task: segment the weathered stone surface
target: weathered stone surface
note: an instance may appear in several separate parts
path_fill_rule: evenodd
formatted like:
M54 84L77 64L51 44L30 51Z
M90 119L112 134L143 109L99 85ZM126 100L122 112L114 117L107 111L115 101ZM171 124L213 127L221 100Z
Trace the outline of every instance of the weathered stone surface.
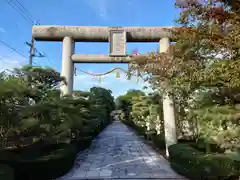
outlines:
M100 54L73 54L72 57L72 61L75 63L129 63L131 61L131 57L130 56L124 57L111 57L110 55Z
M109 32L110 36L109 38L110 42L110 55L113 56L125 56L126 54L126 33L125 31L113 30L112 30Z
M141 178L149 179L153 178L154 179L158 178L165 179L170 178L174 178L179 180L184 178L176 173L171 169L169 164L167 160L161 156L156 153L152 148L147 145L131 130L122 123L118 121L116 121L105 129L94 141L89 149L81 153L79 153L76 159L76 164L70 172L64 176L58 179L61 180L94 179L123 179L143 179Z
M126 31L127 35L127 42L159 42L160 39L164 37L171 37L171 33L167 30L165 30L173 27L116 27L112 27L90 26L44 26L40 25L42 26L33 26L32 30L32 34L35 40L48 41L62 41L63 38L67 36L72 37L75 41L76 42L108 42L109 40L109 30L114 29L120 29Z

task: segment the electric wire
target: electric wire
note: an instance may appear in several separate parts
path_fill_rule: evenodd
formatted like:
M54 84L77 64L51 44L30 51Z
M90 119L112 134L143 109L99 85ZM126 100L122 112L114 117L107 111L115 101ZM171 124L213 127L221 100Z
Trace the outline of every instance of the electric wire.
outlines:
M34 24L34 20L30 18L32 17L28 15L27 14L24 10L21 9L23 8L18 7L20 6L15 3L14 2L13 0L4 0L14 9L27 21L32 25Z
M7 3L21 15L24 19L30 23L32 24L30 25L36 25L40 23L36 23L33 19L33 17L30 13L25 7L22 3L17 0L6 0ZM54 65L48 58L47 60L53 67ZM40 55L41 53L37 51Z
M24 6L22 3L17 0L15 0L22 8L26 13L29 17L30 19L31 17L32 22L34 18L33 17L29 12Z
M1 40L0 39L0 43L7 47L21 56L27 59L28 59L27 56L26 56L22 53L7 43Z

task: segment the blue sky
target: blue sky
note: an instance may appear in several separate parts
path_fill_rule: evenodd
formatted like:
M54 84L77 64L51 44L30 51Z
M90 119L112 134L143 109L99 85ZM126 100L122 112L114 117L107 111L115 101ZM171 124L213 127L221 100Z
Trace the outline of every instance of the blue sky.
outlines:
M173 20L178 16L178 12L174 7L174 0L99 0L34 0L18 0L29 12L33 19L37 21L42 25L70 25L93 26L170 26L174 25ZM24 55L28 57L28 47L24 43L31 40L31 24L18 14L19 13L7 3L7 0L0 0L0 7L1 14L0 19L0 39L15 48ZM115 78L115 72L103 78L102 84L98 83L97 78L93 79L89 76L79 72L79 75L74 77L74 89L87 90L93 86L103 86L112 90L114 97L123 94L129 89L141 89L145 84L142 80L137 84L134 78L130 81L126 80L125 76L122 72L120 80ZM34 62L38 65L51 67L59 71L61 70L61 53L62 47L61 42L36 42L36 48L41 52L46 53L46 58L35 58ZM29 63L27 59L14 52L0 43L0 69L9 69ZM109 47L108 43L77 43L75 53L92 54L109 54ZM105 72L117 66L127 69L128 64L75 64L78 69L86 70L90 72L99 73ZM158 43L127 43L127 49L128 53L137 48L140 54L152 51L158 50Z

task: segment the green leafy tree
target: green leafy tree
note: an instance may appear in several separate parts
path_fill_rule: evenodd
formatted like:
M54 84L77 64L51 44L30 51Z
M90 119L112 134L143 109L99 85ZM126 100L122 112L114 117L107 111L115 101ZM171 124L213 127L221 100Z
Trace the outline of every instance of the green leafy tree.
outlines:
M166 53L151 53L145 56L136 56L133 60L132 70L140 70L144 74L148 74L148 82L156 89L166 91L173 95L176 106L176 110L179 124L186 124L186 121L195 125L199 136L201 136L208 130L216 133L203 138L208 140L221 138L223 142L215 141L222 146L231 146L223 143L236 136L229 133L224 137L218 133L223 127L220 122L219 115L228 122L228 128L232 130L235 134L239 132L237 129L239 122L233 123L230 118L219 111L209 114L205 107L216 109L217 105L222 110L224 109L235 117L238 111L232 111L227 107L231 106L234 110L239 103L240 83L240 75L239 40L240 36L239 29L239 19L240 15L239 11L240 1L220 0L199 1L197 0L177 0L176 7L180 9L180 17L176 22L182 27L173 28L169 30L177 42L172 44ZM190 114L197 109L200 110L197 118ZM233 146L237 141L231 141ZM199 98L202 100L200 103Z
M123 110L124 114L124 119L128 119L127 120L130 118L130 114L132 106L132 101L134 97L143 96L146 94L140 90L136 90L132 89L134 90L129 90L125 95L121 96L119 96L116 100L116 108L119 109Z
M110 121L110 116L111 112L115 109L114 97L111 95L112 93L111 91L103 88L98 87L94 87L90 89L91 94L90 99L90 101L92 101L94 105L92 111L94 112L93 115L94 116L93 118L104 121Z
M31 66L31 67L26 66L15 70L10 74L0 73L0 94L1 98L0 103L0 137L1 147L14 146L21 146L25 144L25 140L27 137L30 141L28 145L37 140L43 140L51 143L66 142L70 142L75 139L81 138L92 132L99 128L100 124L107 125L110 121L110 113L114 108L114 99L111 94L111 91L101 88L93 88L88 92L75 91L72 98L67 96L60 98L59 84L65 80L61 77L59 73L52 69L36 67Z
M60 76L60 73L50 68L43 68L35 66L24 66L21 68L15 69L15 74L20 78L27 82L27 83L32 89L32 99L36 102L46 99L47 99L53 95L53 91L56 92L56 96L58 94L57 91L59 87L61 82L66 83L65 79L64 78Z

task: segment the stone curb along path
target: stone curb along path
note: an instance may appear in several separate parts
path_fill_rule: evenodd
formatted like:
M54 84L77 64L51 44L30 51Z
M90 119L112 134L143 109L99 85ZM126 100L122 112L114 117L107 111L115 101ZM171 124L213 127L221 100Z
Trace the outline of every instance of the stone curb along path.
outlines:
M103 130L99 135L99 136L94 139L89 149L79 153L76 158L75 164L71 171L67 174L61 177L56 180L69 180L92 179L138 179L187 179L177 174L177 173L172 170L169 163L165 158L158 154L148 145L129 128L120 121L115 121Z

